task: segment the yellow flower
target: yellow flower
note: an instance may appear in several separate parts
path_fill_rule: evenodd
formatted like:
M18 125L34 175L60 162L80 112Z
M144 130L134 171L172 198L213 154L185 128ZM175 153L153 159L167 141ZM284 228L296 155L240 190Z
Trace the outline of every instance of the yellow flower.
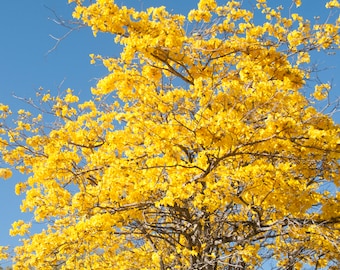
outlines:
M9 107L10 106L4 105L0 103L0 111L7 112L9 111Z
M2 178L6 180L7 179L11 177L12 177L12 171L10 169L0 168L0 178Z
M339 4L338 0L332 0L328 2L327 2L325 6L327 7L325 8L340 8L340 2Z
M300 7L301 5L301 0L294 0L296 7Z
M315 86L315 90L313 94L314 98L318 100L322 100L326 98L328 95L328 93L331 88L332 87L328 84L320 84Z

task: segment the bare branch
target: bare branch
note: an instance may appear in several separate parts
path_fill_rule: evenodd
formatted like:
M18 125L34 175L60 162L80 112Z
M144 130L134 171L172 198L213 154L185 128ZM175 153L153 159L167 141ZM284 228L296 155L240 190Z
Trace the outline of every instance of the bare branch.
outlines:
M53 14L53 18L49 18L49 20L50 20L58 25L67 29L68 29L66 33L60 37L57 37L51 34L48 36L52 38L52 39L56 41L54 46L50 49L47 51L46 55L47 55L54 51L60 44L63 40L67 38L70 34L83 28L87 26L83 23L79 21L73 20L66 20L59 16L56 12L56 11L45 5L44 6L45 8L49 10Z

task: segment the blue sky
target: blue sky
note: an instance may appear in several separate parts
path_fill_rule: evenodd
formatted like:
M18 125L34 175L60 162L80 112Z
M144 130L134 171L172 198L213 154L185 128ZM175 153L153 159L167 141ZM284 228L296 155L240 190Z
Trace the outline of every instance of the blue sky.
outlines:
M90 65L89 53L102 54L108 56L119 56L119 50L113 43L113 36L105 34L100 34L95 39L89 29L83 29L74 32L61 42L59 46L52 53L46 54L56 43L49 35L60 37L68 31L48 18L54 18L53 10L64 19L71 19L72 6L68 5L66 0L17 0L15 1L2 1L0 12L0 27L1 31L0 50L2 52L0 64L0 102L11 106L13 112L23 107L27 107L25 103L12 97L12 93L25 98L34 97L38 88L50 89L52 93L58 93L58 88L62 91L70 87L84 99L90 98L90 87L94 85L97 79L105 75L106 71L101 65ZM18 219L28 220L31 216L21 214L19 206L21 198L14 195L14 187L17 182L25 178L16 173L12 179L5 181L1 180L0 191L0 245L15 245L19 239L8 237L8 231L12 222ZM322 68L329 68L320 74L323 80L332 80L335 86L334 95L339 96L340 90L339 68L334 68L340 61L340 55L328 56L324 54L318 54L315 60ZM137 9L143 9L151 5L166 5L169 10L186 13L190 9L196 6L197 1L193 0L172 1L140 0L118 0L117 3L133 4ZM305 4L297 11L311 19L317 15L321 15L324 19L328 13L318 14L325 3L325 0L305 0ZM290 6L291 0L283 0L275 3ZM335 120L340 123L339 114Z

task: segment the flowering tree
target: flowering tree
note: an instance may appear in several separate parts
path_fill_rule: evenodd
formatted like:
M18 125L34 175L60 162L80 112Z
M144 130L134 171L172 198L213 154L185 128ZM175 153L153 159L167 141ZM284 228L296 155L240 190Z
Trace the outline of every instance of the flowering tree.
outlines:
M91 27L94 33L107 32L115 35L115 42L123 45L119 58L108 58L91 54L91 62L101 61L109 72L92 90L93 99L82 103L70 88L61 96L54 96L42 90L40 102L33 104L43 112L33 116L30 112L20 109L15 128L5 124L11 110L5 105L0 106L2 120L0 146L3 161L28 176L27 181L17 184L15 192L26 194L21 206L23 211L32 211L36 222L48 221L47 227L39 233L29 234L30 224L20 220L13 224L11 235L28 235L14 251L14 266L18 269L249 269L261 267L271 258L282 269L300 269L304 266L336 268L340 263L340 194L337 190L340 185L340 128L329 115L314 108L315 102L322 102L332 111L329 93L331 85L311 81L310 59L312 51L331 51L340 47L339 18L329 17L326 23L311 22L291 11L301 4L298 0L288 10L283 7L269 7L265 0L258 0L250 10L235 0L219 5L214 0L203 0L186 16L170 13L163 7L150 7L145 12L116 4L113 0L75 1L74 18ZM9 167L2 167L0 175L5 178L12 176ZM51 128L46 127L43 120L51 115L55 121ZM325 7L335 10L340 4L334 0L327 3ZM307 83L316 85L311 93L305 93ZM3 246L2 257L7 252Z

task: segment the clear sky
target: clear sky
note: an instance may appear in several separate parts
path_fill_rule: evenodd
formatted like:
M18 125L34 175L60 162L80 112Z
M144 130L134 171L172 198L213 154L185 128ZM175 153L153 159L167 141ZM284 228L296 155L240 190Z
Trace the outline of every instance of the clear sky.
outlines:
M89 53L111 56L119 56L119 48L113 44L113 36L100 34L95 39L89 29L83 29L75 31L59 44L55 51L46 54L55 45L55 41L49 35L60 37L66 33L67 29L55 23L50 19L55 18L52 10L63 19L71 19L72 6L68 5L66 0L38 0L30 1L24 0L8 1L4 0L1 4L0 15L0 49L1 53L0 70L0 102L9 105L14 112L23 107L28 108L27 104L14 98L13 94L26 98L33 97L38 88L50 89L52 93L57 93L58 89L62 91L70 87L84 99L90 98L90 87L94 85L97 79L105 75L106 71L101 65L90 65ZM18 219L30 219L30 215L23 215L19 209L21 197L17 197L14 193L14 185L25 176L17 174L11 179L0 182L0 245L17 245L18 238L9 238L8 233L11 223ZM166 5L169 10L186 14L188 10L196 6L197 0L172 1L168 0L119 0L115 2L134 6L139 9L144 9L152 5ZM332 68L340 64L340 55L330 56L323 54L318 54L314 62L319 64L323 68L329 68L320 74L322 79L332 81L335 86L334 95L340 96L340 69ZM322 0L305 0L305 4L297 11L312 20L314 16L319 15L325 19L328 13L319 14L326 1ZM277 4L290 5L291 0L283 0L281 1L272 1ZM339 124L340 120L339 114L335 119Z

